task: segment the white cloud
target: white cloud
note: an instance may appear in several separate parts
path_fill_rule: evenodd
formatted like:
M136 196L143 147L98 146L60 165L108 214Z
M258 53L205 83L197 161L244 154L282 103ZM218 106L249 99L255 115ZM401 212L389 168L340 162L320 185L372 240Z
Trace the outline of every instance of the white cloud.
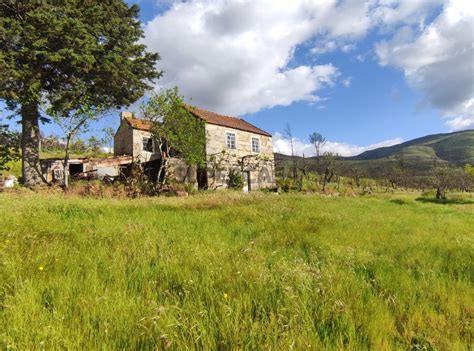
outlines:
M365 55L359 54L356 56L356 59L360 62L364 62L365 60Z
M406 26L400 29L390 41L385 41L375 45L380 64L396 66L403 70L408 82L415 88L422 92L427 102L441 111L443 116L448 119L447 126L453 130L474 127L474 8L470 1L455 0L446 3L440 15L429 25L424 27L419 34L411 27Z
M426 96L426 100L450 119L447 124L452 130L473 126L472 82L473 22L469 1L446 1L442 12L430 25L426 23L434 8L442 4L443 0L258 0L200 0L178 1L167 0L162 2L170 5L165 11L146 24L144 41L150 50L159 52L163 59L157 64L165 73L159 84L166 87L178 85L185 96L192 99L192 103L221 113L234 115L254 112L279 105L286 106L298 101L305 101L320 106L322 91L333 86L343 73L332 62L322 62L317 55L339 50L362 62L371 54L357 52L356 43L374 28L388 39L375 47L380 64L397 66L403 70L409 83ZM311 51L317 60L317 64L299 64L293 60L296 47L313 43ZM351 85L347 78L340 83L345 86Z
M321 150L322 153L327 152L331 152L336 153L341 156L354 156L366 151L382 147L393 146L404 141L400 138L396 138L365 146L361 146L337 142L327 141ZM315 156L314 146L310 143L297 138L293 138L293 145L296 155L300 156L305 155L305 157L310 157ZM282 134L277 132L273 136L273 144L275 152L290 155L291 151L290 140L282 136Z
M379 0L376 6L373 7L371 12L373 24L378 24L384 26L396 25L401 23L408 24L416 24L423 25L427 14L427 9L433 8L442 4L446 0Z
M329 42L321 43L309 50L313 54L320 54L329 53L335 51L338 47L335 41L327 41Z
M315 43L315 45L309 50L311 54L315 55L319 55L329 53L336 52L334 51L339 50L344 53L348 53L356 49L356 44L347 44L343 41L330 40L324 41L325 40L320 40Z
M354 44L346 44L342 46L341 49L342 52L347 53L355 50L356 49L356 45Z
M343 80L342 81L343 86L347 88L351 85L352 81L352 77L348 77Z
M185 96L193 99L193 103L222 113L237 114L255 112L278 105L288 105L297 101L319 101L318 91L333 85L339 73L336 67L329 63L295 66L290 64L296 47L318 34L336 37L354 38L363 35L369 27L370 20L367 14L368 5L360 1L319 0L315 1L300 0L288 1L261 0L257 1L192 0L173 4L169 10L156 17L145 26L145 42L150 50L160 52L162 59L157 66L165 71L160 83L164 86L178 85ZM345 43L342 49L346 51L352 50L351 43ZM333 43L323 50L331 50Z

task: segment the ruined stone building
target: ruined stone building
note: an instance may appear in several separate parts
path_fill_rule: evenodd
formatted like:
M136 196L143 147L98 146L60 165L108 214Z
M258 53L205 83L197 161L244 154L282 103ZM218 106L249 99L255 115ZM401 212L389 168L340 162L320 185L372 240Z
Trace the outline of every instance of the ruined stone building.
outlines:
M192 107L188 107L188 111L197 118L201 119L205 122L206 142L206 166L203 170L187 166L177 158L168 160L172 174L176 180L191 183L200 188L220 189L228 186L229 173L233 170L241 173L244 178L244 191L275 187L274 159L272 141L272 135L241 119L222 115L202 109ZM161 157L150 132L152 126L149 122L133 117L130 112L122 112L120 124L114 139L114 156L130 156L141 163L150 165L161 162Z

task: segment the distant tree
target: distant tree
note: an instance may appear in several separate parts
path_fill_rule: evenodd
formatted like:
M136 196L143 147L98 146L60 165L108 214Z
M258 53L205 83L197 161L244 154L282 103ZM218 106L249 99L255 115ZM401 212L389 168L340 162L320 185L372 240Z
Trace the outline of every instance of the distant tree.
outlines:
M465 171L463 168L459 167L454 167L452 170L452 183L453 187L460 191L465 192L470 190L471 185L472 181L470 177Z
M0 6L0 99L5 101L8 108L21 116L22 126L22 168L24 185L33 186L42 183L39 155L40 132L39 121L49 120L40 111L59 118L66 118L87 106L88 110L97 107L102 109L117 108L131 104L141 97L145 91L151 87L150 83L161 75L154 66L160 55L146 52L145 45L139 42L143 35L143 30L138 18L139 8L136 4L130 6L123 0L98 1L100 0L34 1L2 0Z
M163 186L166 182L166 177L169 157L173 155L179 155L181 159L189 165L195 165L201 168L205 163L205 151L206 139L204 121L197 118L188 111L181 95L180 95L177 86L176 88L165 90L159 94L152 96L142 108L143 115L145 119L151 122L153 126L151 132L156 142L155 145L161 154L161 162L158 173L158 182Z
M463 172L459 169L445 165L440 165L433 171L432 182L433 185L436 190L436 199L446 199L446 191L452 189L460 187L459 177L459 173Z
M474 166L470 164L467 164L464 166L464 170L467 175L474 180Z
M7 125L0 125L0 170L8 170L7 163L11 161L17 161L20 157L20 135L18 132L10 131Z
M357 188L358 187L360 187L360 180L362 176L362 174L359 168L355 167L351 167L349 171L349 176L353 178L355 180Z
M100 152L102 145L102 141L94 136L90 136L87 140L87 144L88 150L89 150L94 153Z
M103 129L102 128L103 135L104 135L102 139L102 144L109 148L109 151L107 152L111 152L110 149L111 151L113 147L113 143L115 132L111 127L107 127Z
M471 191L474 187L474 166L470 164L466 164L464 167L464 171L467 176L468 180L468 190Z
M311 145L312 143L315 149L315 152L317 164L317 170L318 174L321 174L321 169L320 165L321 159L320 161L321 155L321 148L325 145L326 141L326 138L321 134L317 132L313 132L309 137L310 139Z
M308 169L308 165L307 167L305 155L303 152L302 157L301 167L299 167L300 170L303 176L306 176Z
M295 153L294 146L294 142L293 135L290 124L288 123L287 122L286 127L284 133L285 137L289 140L291 152L292 168L293 183L297 181L297 157Z
M64 149L64 143L58 136L51 134L52 135L45 136L41 136L40 143L41 147L41 151L46 152L63 151Z
M85 154L83 153L87 152L87 145L85 141L82 138L78 137L75 137L71 138L69 146L69 153L80 154Z
M330 183L334 176L337 176L337 161L339 157L336 153L328 152L327 152L323 154L322 159L322 163L324 171L323 180L323 191L325 190L328 183Z
M65 152L63 164L64 174L63 184L65 189L67 189L69 184L69 167L68 167L71 149L77 152L84 152L87 148L83 140L79 139L71 146L71 142L80 134L84 132L88 129L91 122L99 119L101 115L99 110L92 108L84 108L80 110L77 110L67 118L54 117L55 122L63 131L65 135ZM83 150L80 149L81 146Z
M402 150L399 155L396 156L396 164L394 172L397 179L397 183L401 185L406 188L407 188L408 182L408 174L406 165L405 156L403 150Z

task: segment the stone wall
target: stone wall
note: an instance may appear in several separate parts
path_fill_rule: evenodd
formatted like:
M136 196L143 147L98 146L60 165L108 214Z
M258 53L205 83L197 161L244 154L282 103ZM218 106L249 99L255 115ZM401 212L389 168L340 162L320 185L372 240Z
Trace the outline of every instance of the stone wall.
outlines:
M134 160L138 160L142 163L156 160L160 158L160 152L149 152L143 150L143 143L142 141L144 137L150 137L152 136L150 132L141 130L133 129L133 151L132 155ZM155 144L155 151L159 151Z
M116 156L129 155L133 155L132 143L133 133L133 129L129 126L127 122L121 119L121 123L114 137L114 155Z
M143 150L143 142L142 144L143 137L151 137L151 132L140 130L132 128L125 119L122 119L118 130L114 138L114 155L117 156L128 155L133 156L133 159L142 163L152 161L160 158L160 152L149 152Z
M167 177L172 180L183 183L190 184L196 189L198 188L197 177L197 171L196 166L191 166L187 165L184 161L178 158L174 157L168 160L168 168Z
M271 187L275 186L274 171L274 160L272 138L267 136L216 125L206 124L206 136L207 140L206 149L206 153L208 168L208 186L211 188L226 188L228 180L229 170L234 169L247 173L250 178L250 190L254 190ZM230 132L235 133L236 139L236 149L229 149L227 145L226 132ZM260 153L256 153L252 152L251 137L257 137L260 141Z

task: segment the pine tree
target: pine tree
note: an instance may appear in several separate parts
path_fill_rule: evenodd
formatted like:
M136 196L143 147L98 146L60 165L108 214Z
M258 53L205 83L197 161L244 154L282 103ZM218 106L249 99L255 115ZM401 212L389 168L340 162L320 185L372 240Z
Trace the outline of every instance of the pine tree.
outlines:
M22 160L24 185L31 186L39 184L42 179L39 162L39 121L47 121L49 117L67 118L84 107L104 110L128 105L140 98L153 81L162 75L154 67L160 56L156 53L147 53L144 45L138 42L143 34L138 18L139 8L135 5L129 6L122 0L21 1L3 0L0 5L0 99L6 102L8 108L21 116L22 128Z

